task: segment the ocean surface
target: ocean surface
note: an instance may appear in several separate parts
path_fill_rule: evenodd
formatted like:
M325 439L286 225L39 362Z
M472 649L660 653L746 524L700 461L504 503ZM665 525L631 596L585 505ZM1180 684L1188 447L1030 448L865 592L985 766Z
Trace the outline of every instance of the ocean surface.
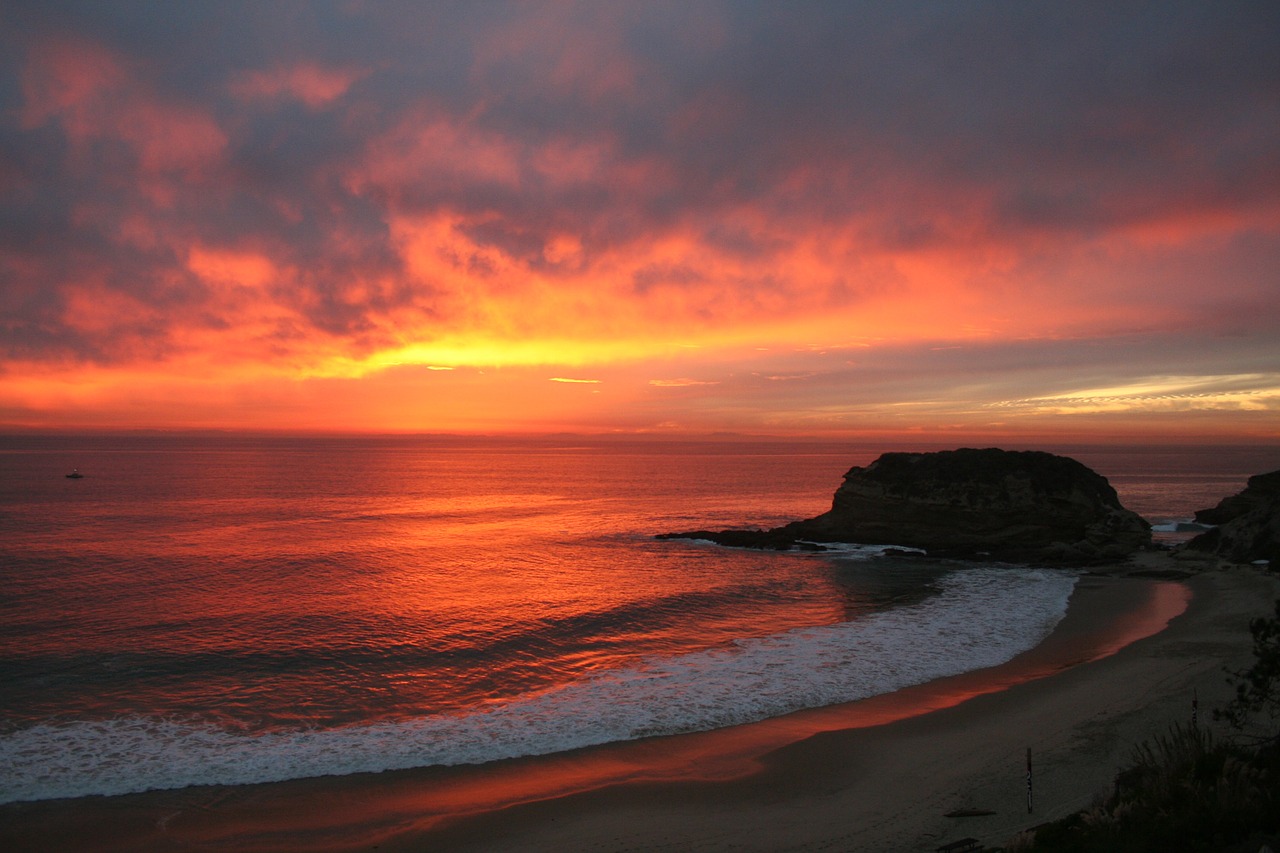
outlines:
M240 784L390 769L480 762L636 738L716 728L861 698L1004 661L1042 640L1062 616L1077 577L1071 572L1026 566L965 566L880 556L880 549L851 546L830 554L765 553L653 538L656 533L686 529L774 525L824 512L845 471L894 448L882 444L549 439L192 437L130 435L103 438L0 436L0 802L114 794L198 784ZM1126 506L1165 526L1240 490L1248 476L1280 467L1280 447L1043 447L1073 456L1109 478Z

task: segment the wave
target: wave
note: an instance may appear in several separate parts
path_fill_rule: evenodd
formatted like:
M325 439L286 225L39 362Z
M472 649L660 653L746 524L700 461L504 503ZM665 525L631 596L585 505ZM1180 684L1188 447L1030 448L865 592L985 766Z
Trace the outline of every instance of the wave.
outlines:
M959 570L938 580L940 594L915 604L871 613L851 621L736 641L732 646L676 656L649 658L634 666L600 672L570 684L467 712L299 731L236 732L210 724L135 716L108 720L39 723L0 736L0 762L8 769L0 785L0 802L117 794L204 784L233 785L440 765L472 764L520 756L550 753L610 742L704 730L757 721L798 710L861 699L1005 661L1040 642L1064 615L1076 576L1060 571L992 567Z
M582 677L585 671L619 658L671 652L666 634L688 623L708 624L727 614L742 614L804 596L803 586L787 579L767 578L715 588L659 594L598 609L477 625L462 619L425 621L420 618L350 611L326 616L318 627L315 614L190 615L159 620L120 639L135 648L60 650L55 643L2 657L0 675L8 690L0 700L0 733L56 715L66 718L104 717L92 710L114 705L120 715L154 706L158 716L182 715L186 709L208 708L206 715L238 719L240 729L296 728L303 713L314 727L339 727L361 713L402 717L428 706L437 713L452 712L500 695L508 697ZM345 694L352 702L318 704L310 701L317 693ZM371 683L380 689L376 699L359 701L354 696ZM423 673L434 673L445 687L424 691ZM386 690L387 682L415 682L414 689Z

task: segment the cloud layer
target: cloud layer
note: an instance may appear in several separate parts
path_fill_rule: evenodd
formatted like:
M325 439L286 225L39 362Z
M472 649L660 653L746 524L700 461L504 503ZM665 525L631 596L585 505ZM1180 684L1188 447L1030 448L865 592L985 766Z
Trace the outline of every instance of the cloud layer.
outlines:
M226 425L356 429L720 429L775 430L1112 428L1154 431L1194 421L1210 432L1275 436L1280 388L1280 8L1260 3L1077 4L619 3L38 3L6 3L0 26L0 421L18 425Z

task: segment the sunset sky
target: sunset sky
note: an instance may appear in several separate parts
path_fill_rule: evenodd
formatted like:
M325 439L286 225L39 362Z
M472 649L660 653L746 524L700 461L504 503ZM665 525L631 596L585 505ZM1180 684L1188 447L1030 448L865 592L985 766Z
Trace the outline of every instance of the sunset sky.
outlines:
M0 428L221 428L433 432L577 431L582 433L1126 437L1280 441L1280 3L796 2L15 2L0 9Z

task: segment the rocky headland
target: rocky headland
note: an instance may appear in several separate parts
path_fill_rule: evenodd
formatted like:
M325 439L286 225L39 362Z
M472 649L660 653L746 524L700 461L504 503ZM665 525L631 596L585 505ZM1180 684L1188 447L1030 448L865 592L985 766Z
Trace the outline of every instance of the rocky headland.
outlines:
M1223 499L1216 507L1199 511L1194 515L1199 524L1214 525L1214 528L1194 538L1184 546L1187 551L1206 553L1233 563L1254 563L1266 561L1273 567L1280 566L1280 470L1250 477L1244 490L1237 494Z
M1150 524L1122 506L1109 481L1076 460L1040 451L1009 451L991 448L922 453L885 453L867 467L852 467L835 493L831 510L817 517L766 530L694 531L664 534L658 537L702 539L729 546L785 550L794 548L823 549L823 542L893 545L922 550L932 556L1079 565L1118 560L1152 544Z

